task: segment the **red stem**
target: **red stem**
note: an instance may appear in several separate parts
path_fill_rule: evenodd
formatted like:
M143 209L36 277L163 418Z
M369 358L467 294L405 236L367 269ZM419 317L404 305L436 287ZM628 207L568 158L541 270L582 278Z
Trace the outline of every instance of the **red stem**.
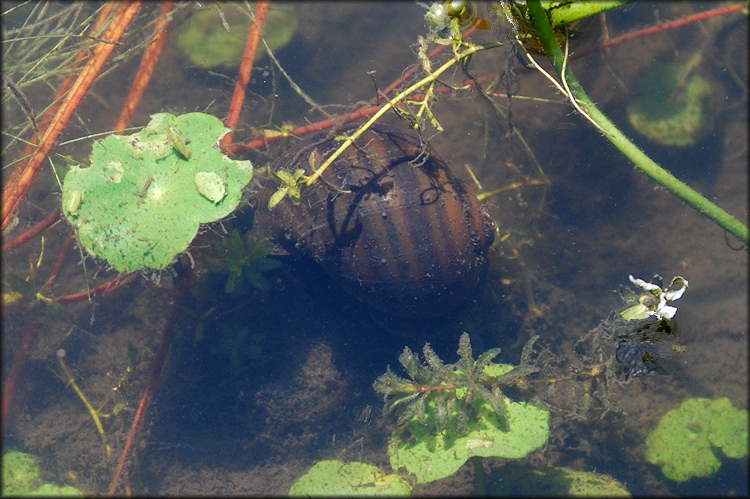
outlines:
M668 23L627 34L586 50L577 51L570 59L582 57L596 51L616 45L644 36L673 29L709 18L741 11L745 7L745 3L723 7L685 17ZM230 144L223 149L229 156L263 147L265 145L284 139L284 134L252 140L246 143ZM330 128L334 125L334 120L324 120L311 124L296 128L289 133L298 137L305 134ZM379 110L380 106L369 105L361 108L349 115L336 121L342 123L347 123L366 116L370 116ZM403 76L395 81L385 89L384 93L389 93L418 70L419 65L414 65L405 72ZM444 47L437 47L430 54L430 58L438 54ZM467 36L477 27L473 26L463 36ZM472 81L466 81L462 85L468 84L473 85ZM479 77L477 81L485 78ZM411 98L416 100L418 96Z
M21 346L14 356L11 369L7 379L4 383L2 397L2 412L3 434L5 434L5 424L11 403L15 394L20 375L23 371L26 360L26 354L34 342L36 335L36 324L33 319L28 326L22 340Z
M138 408L113 479L109 492L109 497L113 496L123 472L125 463L132 447L133 442L141 427L151 401L154 395L157 383L169 349L173 332L176 324L183 301L188 289L192 272L190 265L184 265L185 270L178 283L170 313L164 328L160 344L153 363L151 372L146 389L142 397Z
M695 14L673 21L623 35L610 40L594 47L576 52L570 59L576 59L587 55L596 51L604 49L635 39L653 34L670 30L713 17L719 16L741 11L747 7L747 3L742 3L718 8L708 11Z
M86 56L90 53L88 46L86 49L80 51L72 68L72 74L63 83L58 90L51 102L52 102L43 116L39 121L39 129L34 135L25 149L22 157L28 157L32 154L63 101L63 97L68 91L75 80L75 72L85 60ZM111 2L102 8L97 19L89 32L92 37L101 36L97 33L108 17L115 6L115 2ZM16 168L9 177L3 190L3 196L14 195L17 188L18 179L24 171L20 168Z
M10 250L27 242L51 226L57 221L58 221L61 215L61 211L56 210L45 219L29 230L8 243L2 246L2 251Z
M58 275L61 270L68 252L72 244L75 233L74 229L70 229L69 233L58 258L58 259L48 280L45 284L42 289L50 289L54 283Z
M54 298L54 301L61 303L66 303L78 301L102 294L108 293L134 280L138 275L137 271L129 274L121 275L111 281L109 281L93 289L69 295Z
M258 1L255 13L255 21L251 27L239 72L238 78L225 126L232 130L224 136L221 141L221 145L224 146L231 144L242 108L246 91L250 78L267 11L269 6L269 0Z
M38 171L62 133L80 103L99 74L101 70L137 12L141 5L141 1L130 3L123 3L104 37L105 41L99 42L91 58L73 85L50 125L46 130L37 149L27 161L20 163L17 167L20 173L9 180L3 195L1 214L2 220L0 229L5 230L10 224L17 209L33 181Z
M140 66L137 72L126 100L120 115L114 127L116 134L122 134L124 130L129 124L136 109L150 81L165 44L169 27L171 23L170 13L174 7L174 2L171 0L165 2L160 13L160 17L154 27L154 32L151 43L145 52Z

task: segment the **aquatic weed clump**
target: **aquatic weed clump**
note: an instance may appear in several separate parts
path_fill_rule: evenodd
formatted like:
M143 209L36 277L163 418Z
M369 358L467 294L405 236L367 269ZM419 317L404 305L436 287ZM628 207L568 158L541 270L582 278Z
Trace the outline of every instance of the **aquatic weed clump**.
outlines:
M548 420L549 411L525 402L514 402L502 393L501 387L516 384L539 370L529 361L537 337L532 338L523 349L520 365L498 364L491 362L500 352L500 348L493 348L474 359L468 333L460 337L458 353L461 358L454 364L445 364L427 343L423 350L425 363L407 347L398 359L411 379L401 378L388 368L387 372L378 378L373 385L376 391L384 396L387 412L395 411L398 415L397 427L389 441L390 462L394 470L404 468L422 483L433 481L452 475L471 457L502 457L516 459L523 457L546 442L549 434Z
M397 426L404 426L415 418L421 425L432 424L437 432L452 429L460 434L465 432L467 422L475 417L482 404L487 404L497 416L499 424L507 429L507 415L505 398L499 390L500 385L536 372L538 368L531 365L529 359L536 337L532 338L524 349L519 367L491 363L500 352L500 348L489 349L474 360L469 335L465 333L460 336L458 353L460 358L455 364L444 364L428 343L423 347L423 354L426 364L422 363L418 355L406 347L398 359L411 380L399 377L388 367L386 373L378 378L373 385L374 389L385 397L386 413L396 410L398 417Z

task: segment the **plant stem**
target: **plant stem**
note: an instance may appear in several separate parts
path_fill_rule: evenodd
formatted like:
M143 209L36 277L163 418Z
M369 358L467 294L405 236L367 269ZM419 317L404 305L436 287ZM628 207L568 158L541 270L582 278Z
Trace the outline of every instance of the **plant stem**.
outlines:
M381 116L394 107L405 98L422 87L435 81L439 76L456 63L480 51L501 46L501 42L497 42L484 45L473 45L463 52L456 55L436 70L424 78L409 87L390 100L353 134L347 137L339 148L310 176L306 182L307 187L313 184L322 174L352 143L378 120Z
M482 458L479 456L473 456L471 460L474 466L475 472L475 479L477 490L477 495L480 497L487 497L487 488L486 475L484 471Z
M237 125L252 71L266 16L269 6L269 1L266 0L258 2L255 12L255 18L248 37L239 73L228 116L225 125L231 130L221 139L221 146L227 146L232 142L235 130Z
M174 8L174 0L164 2L159 19L154 26L152 40L144 53L142 60L120 114L114 128L116 134L122 135L130 122L153 75L166 41L171 19L170 13Z
M529 0L527 4L528 10L546 52L559 75L566 80L574 96L583 103L586 110L596 123L609 134L607 138L641 170L670 192L724 229L733 234L746 244L750 243L750 239L747 226L704 197L674 176L651 159L624 135L596 106L583 89L569 67L564 67L564 57L556 41L546 12L542 9L539 0Z
M590 1L568 2L557 2L545 1L545 8L549 7L549 17L552 27L557 27L590 17L623 5L630 0L615 0L613 1Z
M142 0L130 3L122 3L107 31L94 50L82 72L78 76L54 117L52 122L44 133L33 155L26 161L16 167L18 175L14 173L3 189L2 205L0 209L1 225L2 231L7 228L46 158L60 137L84 97L96 79L141 6Z

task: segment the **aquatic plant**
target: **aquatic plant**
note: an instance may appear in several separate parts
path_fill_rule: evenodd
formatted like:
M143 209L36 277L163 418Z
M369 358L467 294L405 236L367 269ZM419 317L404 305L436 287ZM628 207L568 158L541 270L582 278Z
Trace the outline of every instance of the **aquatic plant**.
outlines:
M629 279L635 286L647 292L638 296L626 287L621 286L619 292L623 301L632 306L619 314L626 320L644 319L650 316L655 316L660 319L672 320L678 308L667 305L667 302L680 299L688 287L688 281L681 276L675 276L668 286L664 286L661 276L657 274L648 283L641 279L637 279L630 275Z
M677 65L666 66L647 69L637 83L637 94L627 107L628 118L634 129L649 140L665 146L687 147L695 144L711 129L713 120L709 110L708 102L712 92L712 85L707 78L699 74L690 75L690 68Z
M576 497L580 496L591 497L630 497L630 494L623 484L610 476L598 473L578 470L567 467L556 467L534 468L520 462L511 462L502 467L502 480L495 480L488 484L487 490L488 496L543 496Z
M211 70L221 69L226 70L236 68L242 59L247 37L253 22L249 12L243 5L226 2L219 7L198 10L176 30L176 45L179 51L198 67ZM280 49L289 43L296 32L298 21L289 5L284 6L272 5L265 17L264 37L272 50ZM265 46L261 42L256 53L256 59L261 58L266 52Z
M721 453L727 457L738 459L747 456L748 442L748 411L734 408L729 399L725 397L718 399L694 398L684 401L679 408L668 411L661 419L657 427L648 436L646 442L647 447L646 456L648 461L661 467L663 474L669 479L681 482L694 477L704 477L716 473L721 465Z
M369 464L358 462L344 462L337 460L325 460L317 463L304 475L295 481L287 495L292 496L407 496L411 494L412 487L404 478L397 474L387 474L377 467Z
M269 243L264 239L259 239L248 233L244 238L240 236L239 231L233 229L228 237L221 239L215 246L212 252L206 258L210 271L228 275L224 288L225 292L229 294L233 293L245 284L249 285L256 289L264 289L268 286L263 273L278 267L280 263L276 260L266 258L271 248Z
M426 365L407 346L399 359L411 380L399 377L388 368L386 373L377 379L373 385L376 391L384 396L387 412L396 411L398 415L397 427L389 441L390 462L394 469L404 468L423 483L453 475L471 456L521 458L545 443L549 434L547 410L525 402L513 402L500 391L502 386L515 384L538 370L530 361L531 352L537 337L532 338L524 348L519 366L491 362L500 352L499 348L490 349L474 360L469 335L465 333L460 337L458 353L461 358L454 364L444 364L427 343L423 350Z
M59 486L49 483L43 483L37 461L35 457L25 453L16 451L12 451L4 454L2 458L2 496L29 496L52 497L84 497L83 492L71 486Z
M144 268L163 269L186 249L197 233L200 224L216 221L230 214L238 205L244 188L252 178L251 162L231 160L221 153L217 143L228 131L218 118L202 113L190 113L178 116L166 113L153 114L148 125L140 132L127 136L112 135L99 142L94 143L90 168L73 167L66 175L62 189L62 206L64 215L76 229L81 243L90 254L104 259L119 272L132 272Z
M599 110L593 100L588 96L568 65L568 46L566 42L564 55L555 36L548 12L539 0L530 0L526 2L528 15L539 38L558 75L562 80L566 94L577 109L599 129L604 132L608 140L633 162L637 167L660 185L708 218L727 230L746 243L750 242L750 236L747 226L688 186L655 162L642 151L620 131L610 119ZM593 4L597 2L585 2Z

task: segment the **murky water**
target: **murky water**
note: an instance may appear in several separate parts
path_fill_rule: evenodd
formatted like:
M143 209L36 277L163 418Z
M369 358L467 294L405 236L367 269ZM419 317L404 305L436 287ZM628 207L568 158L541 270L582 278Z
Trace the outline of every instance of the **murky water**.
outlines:
M535 390L508 393L525 401L536 391L551 407L548 444L518 462L522 469L564 467L609 474L634 494L747 494L747 461L724 458L717 474L679 484L645 460L646 438L666 412L692 397L729 398L735 407L747 409L747 248L639 172L536 72L523 68L507 46L475 55L468 70L488 89L505 94L503 82L510 82L516 96L483 99L472 90L440 93L432 109L446 131L436 136L429 126L425 135L458 176L471 183L468 165L485 192L510 187L484 201L499 226L486 286L469 307L441 322L392 320L346 296L310 264L285 265L268 274L267 289L224 293L225 276L207 271L206 258L232 227L245 230L245 216L209 227L200 248L192 249L197 269L183 305L167 362L124 478L136 494L285 494L293 482L320 459L358 460L389 469L386 445L396 418L382 415L382 402L370 385L389 365L395 370L404 345L418 352L427 341L445 362L455 362L460 333L470 333L475 355L494 347L502 348L498 361L517 364L525 341L539 334L538 352L549 352L547 372L563 378L582 366L573 344L614 310L625 308L614 291L629 278L684 275L691 285L677 305L676 340L685 350L662 361L666 372L608 384L609 401L626 413L607 412L593 394L591 380L532 384ZM74 485L94 494L106 492L150 373L181 268L147 276L113 293L56 307L33 298L52 271L70 227L64 221L45 232L44 257L40 237L3 254L3 291L28 278L29 288L22 307L6 307L3 313L3 379L6 384L26 332L36 332L4 426L4 446L40 456L45 480ZM577 27L571 67L595 103L653 159L721 207L747 224L747 17L736 13L645 36L577 58L579 53L621 35L714 8L714 3L633 4ZM425 34L424 8L416 4L364 3L284 4L277 6L298 18L297 34L276 56L293 81L329 114L344 113L371 99L417 60L417 36ZM710 81L712 127L693 147L679 148L651 143L629 125L626 109L641 75L672 63L688 65ZM173 38L168 41L155 76L131 125L142 126L154 112L206 111L223 119L232 100L234 69L204 70L187 63ZM266 57L255 68L236 136L247 140L259 129L323 119L325 114L303 101ZM63 140L112 129L139 61L134 56L98 80ZM64 296L106 282L117 274L89 258L83 267L78 249L72 248L48 297ZM19 224L2 242L14 238L59 208L59 189L49 168L41 173L19 213ZM477 493L473 467L467 465L449 478L414 488L424 494ZM67 382L55 352L62 348L75 381L94 407L112 416L102 419L109 456L86 408ZM485 458L488 484L497 484L510 474L508 460ZM91 140L56 148L81 163L90 152ZM138 31L159 9L148 4L140 14L128 44L151 30ZM35 112L47 106L50 90L31 86L28 95ZM4 100L4 123L24 121L17 103ZM175 33L198 6L184 3L175 15ZM250 155L257 169L264 167L280 148ZM466 76L459 69L446 73L444 82L459 84ZM21 153L22 145L4 151L3 166ZM494 33L478 30L472 41L493 41ZM3 20L16 26L23 18L21 9ZM393 113L385 121L406 128ZM604 343L606 354L614 355L614 342ZM519 135L508 134L510 120Z

